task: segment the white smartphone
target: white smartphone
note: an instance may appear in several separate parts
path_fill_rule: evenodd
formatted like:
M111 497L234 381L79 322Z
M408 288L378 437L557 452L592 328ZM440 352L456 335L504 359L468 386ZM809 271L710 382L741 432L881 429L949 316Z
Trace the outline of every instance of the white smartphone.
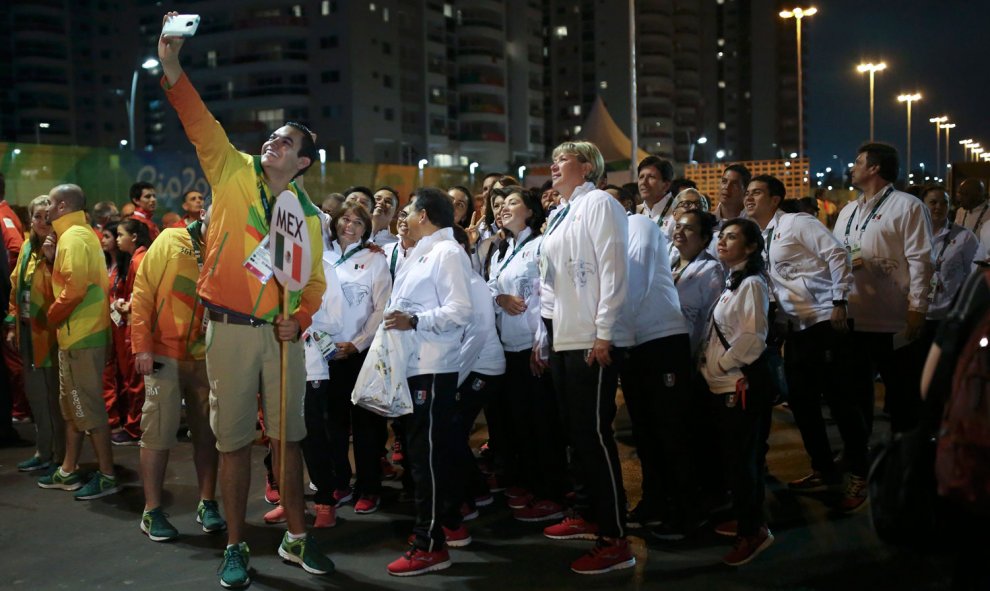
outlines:
M200 20L200 15L176 15L168 19L164 25L162 31L162 36L190 37L196 34Z

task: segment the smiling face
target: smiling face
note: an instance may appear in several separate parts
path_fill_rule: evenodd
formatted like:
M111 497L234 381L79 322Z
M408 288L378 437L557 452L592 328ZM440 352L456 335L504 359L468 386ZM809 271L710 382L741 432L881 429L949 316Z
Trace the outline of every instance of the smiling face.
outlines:
M352 202L357 203L365 208L370 214L374 209L374 200L366 194L362 192L355 191L347 195L345 202Z
M373 217L381 221L390 222L395 212L395 205L397 202L397 197L387 190L383 189L378 191L374 194L374 204L372 212Z
M557 155L551 165L551 178L553 187L560 195L569 197L577 187L584 183L588 174L594 169L590 162L581 162L577 154L564 152Z
M38 205L32 209L31 218L31 231L36 235L42 239L46 238L52 231L51 225L48 221L47 205Z
M261 164L270 175L272 172L293 177L310 163L309 158L298 156L303 137L301 131L290 126L283 126L272 133L268 141L263 144L262 149Z
M400 238L405 238L409 237L408 230L409 229L408 222L408 218L413 210L412 204L409 204L399 212L397 219L397 233Z
M492 198L492 210L494 214L495 222L496 226L500 228L502 227L501 212L505 199L502 195L497 195Z
M679 216L675 224L672 238L672 242L684 260L693 260L701 251L705 246L701 231L701 227L697 216L689 214Z
M724 228L719 237L717 249L719 259L726 265L731 268L745 261L756 249L756 244L748 244L740 226L735 224Z
M343 249L362 240L366 229L365 223L358 214L351 210L346 210L338 218L336 223L337 237L339 243Z
M767 183L760 181L752 181L748 187L743 202L744 208L748 216L759 223L763 226L773 215L779 205L780 199L770 195Z
M525 229L534 213L525 203L523 197L518 193L511 193L504 201L500 209L501 226L517 235Z

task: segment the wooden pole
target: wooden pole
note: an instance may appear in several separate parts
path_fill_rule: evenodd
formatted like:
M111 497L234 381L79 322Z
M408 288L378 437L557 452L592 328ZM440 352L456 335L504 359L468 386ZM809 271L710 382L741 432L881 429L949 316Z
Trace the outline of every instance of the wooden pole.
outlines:
M288 345L286 341L280 340L281 361L280 376L280 404L279 427L279 463L278 484L280 492L280 504L285 508L285 494L286 433L287 416L286 418L287 395ZM282 290L283 295L282 308L282 319L287 320L289 316L289 289L283 285Z

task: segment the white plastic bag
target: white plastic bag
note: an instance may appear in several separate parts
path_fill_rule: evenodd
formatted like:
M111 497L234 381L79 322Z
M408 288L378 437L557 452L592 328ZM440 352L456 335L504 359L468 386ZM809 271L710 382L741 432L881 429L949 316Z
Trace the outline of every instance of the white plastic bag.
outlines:
M412 331L386 330L383 323L377 330L359 374L352 395L352 403L380 415L393 418L413 413L413 407L406 377L406 373L409 359L414 350L414 341Z

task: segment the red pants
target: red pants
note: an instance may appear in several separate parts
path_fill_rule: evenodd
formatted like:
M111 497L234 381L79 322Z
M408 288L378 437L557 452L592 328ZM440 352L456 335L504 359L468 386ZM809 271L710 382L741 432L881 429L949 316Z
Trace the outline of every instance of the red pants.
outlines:
M145 390L143 376L135 371L134 356L132 352L129 326L114 328L114 344L117 366L120 377L120 387L117 392L115 408L120 426L131 436L139 439L141 435L140 425L142 410L145 398Z
M8 347L3 347L3 359L9 371L9 384L11 389L12 411L12 417L18 419L25 419L31 416L30 410L25 393L24 382L23 362L18 351L11 351Z

